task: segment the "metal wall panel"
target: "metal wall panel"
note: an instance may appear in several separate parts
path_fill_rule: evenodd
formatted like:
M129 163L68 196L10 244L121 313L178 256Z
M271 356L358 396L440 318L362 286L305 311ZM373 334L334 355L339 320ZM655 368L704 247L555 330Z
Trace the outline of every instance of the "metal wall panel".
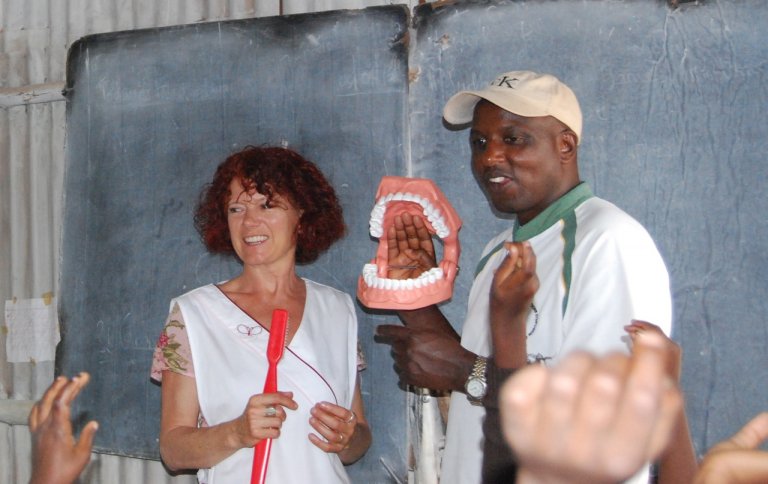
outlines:
M58 262L63 185L65 104L57 91L65 80L67 48L77 39L90 34L202 22L352 8L395 3L417 4L417 0L397 2L368 0L167 0L0 0L0 304L11 298L37 298L47 293L58 294ZM159 462L95 454L81 481L88 483L107 482L121 484L196 482L194 476L170 477ZM4 399L36 400L53 379L53 362L7 363L4 323L0 325L0 406ZM0 484L27 483L30 475L30 443L27 426L0 423ZM37 104L33 92L45 92L45 103Z

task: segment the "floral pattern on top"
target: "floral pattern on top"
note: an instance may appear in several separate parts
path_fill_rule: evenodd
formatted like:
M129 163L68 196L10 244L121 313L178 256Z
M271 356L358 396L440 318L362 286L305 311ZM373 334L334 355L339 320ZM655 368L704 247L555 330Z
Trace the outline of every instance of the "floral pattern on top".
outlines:
M159 337L154 351L151 377L158 381L162 381L162 372L166 370L194 378L194 369L192 364L191 351L182 315L179 306L175 304Z

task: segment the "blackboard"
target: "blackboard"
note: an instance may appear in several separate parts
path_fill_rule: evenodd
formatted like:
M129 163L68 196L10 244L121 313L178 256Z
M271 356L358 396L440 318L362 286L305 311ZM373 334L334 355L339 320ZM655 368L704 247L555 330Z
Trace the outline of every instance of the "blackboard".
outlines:
M741 426L750 416L768 407L767 292L768 198L763 195L767 174L763 159L768 133L761 111L768 103L767 47L757 25L768 25L768 6L760 0L692 3L676 9L648 0L523 2L495 1L426 4L416 8L410 23L403 6L196 25L87 37L72 47L68 64L68 147L60 312L64 331L58 369L69 374L84 369L95 375L80 407L103 422L96 445L103 451L155 458L160 391L147 380L152 348L171 297L210 281L224 279L237 270L231 263L205 254L192 229L190 217L197 191L224 155L246 144L286 142L317 162L339 190L351 235L305 271L307 276L354 293L357 273L376 249L366 230L373 194L383 174L434 178L463 218L461 266L473 268L486 241L510 222L495 217L470 175L467 133L447 130L440 117L442 105L456 90L484 85L498 73L518 68L555 73L576 91L584 112L584 132L579 157L582 177L602 197L612 201L643 222L657 242L671 273L675 319L674 337L684 348L683 382L695 445L700 453ZM363 375L364 395L374 431L374 444L365 459L350 470L355 482L392 482L406 479L406 410L386 347L372 343L373 326L394 318L359 309L360 335L370 367ZM472 270L459 273L453 300L442 307L457 328L462 323Z
M768 103L768 46L758 25L768 25L768 4L759 0L736 2L702 2L671 10L665 3L641 0L561 2L500 1L459 3L454 5L427 4L417 8L410 70L418 74L411 86L410 139L413 176L433 178L455 204L464 224L461 234L462 266L473 268L485 243L509 223L494 217L470 174L468 131L451 132L444 127L439 115L446 100L458 90L483 86L501 72L524 69L552 73L574 88L584 113L584 129L579 154L580 173L598 195L612 201L643 223L656 241L668 267L672 281L674 316L673 338L684 347L683 382L694 442L699 453L734 432L755 414L768 408L768 301L768 257L766 249L768 197L764 196L768 175L764 154L768 139L764 108ZM461 270L452 302L444 307L456 327L462 323L473 270Z
M405 136L407 108L407 9L398 6L213 23L89 36L75 43L69 52L67 79L67 152L60 309L63 334L58 357L58 371L68 374L87 369L93 379L78 403L80 412L101 422L95 445L97 451L157 459L160 389L148 380L153 348L167 314L170 299L200 285L224 280L239 273L239 266L231 259L207 255L193 227L192 212L200 190L226 155L247 145L285 144L317 163L338 190L350 234L315 263L301 268L302 275L354 294L358 273L376 249L367 233L368 218L380 177L405 172ZM391 366L387 348L373 344L374 317L359 311L360 338L371 369L363 373L363 393L372 427L381 428L367 457L349 470L355 482L387 481L389 473L405 476L406 425L390 425L405 416L405 403L393 372L373 370Z

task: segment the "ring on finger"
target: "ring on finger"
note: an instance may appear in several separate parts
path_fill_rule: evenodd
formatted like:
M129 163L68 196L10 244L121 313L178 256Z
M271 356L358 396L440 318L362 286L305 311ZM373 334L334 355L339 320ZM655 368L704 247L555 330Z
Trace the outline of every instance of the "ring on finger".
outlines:
M353 412L355 411L351 411L348 419L345 420L345 423L351 423L355 420L356 416L357 415Z
M273 406L267 406L265 409L265 416L268 417L272 417L276 416L277 412L276 408Z
M343 443L344 437L344 436L340 431L339 433L339 443Z

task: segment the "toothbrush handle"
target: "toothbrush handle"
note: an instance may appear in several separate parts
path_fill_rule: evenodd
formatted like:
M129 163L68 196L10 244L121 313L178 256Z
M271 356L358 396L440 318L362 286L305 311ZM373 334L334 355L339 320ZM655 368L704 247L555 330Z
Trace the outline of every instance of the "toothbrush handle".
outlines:
M253 463L251 477L251 484L264 484L266 476L267 466L271 449L272 439L267 438L262 440L255 445ZM265 383L263 393L273 393L277 391L277 363L270 363Z
M264 484L265 482L267 467L272 444L272 439L262 439L256 446L254 455L251 479L251 484Z
M264 384L263 393L273 393L277 392L277 363L273 363L275 364L270 364L267 372L267 376Z
M272 439L267 438L262 440L255 445L251 477L251 484L265 484L266 474L272 443ZM263 389L263 393L272 393L277 392L277 365L279 360L282 355L282 349L278 355L270 355L268 350L268 370ZM283 346L285 335L284 331L278 334L276 326L280 328L284 328L287 321L287 310L276 309L273 313L273 328L277 331L271 334L269 343L272 344L272 338L277 337L281 347ZM277 321L279 317L279 324Z

